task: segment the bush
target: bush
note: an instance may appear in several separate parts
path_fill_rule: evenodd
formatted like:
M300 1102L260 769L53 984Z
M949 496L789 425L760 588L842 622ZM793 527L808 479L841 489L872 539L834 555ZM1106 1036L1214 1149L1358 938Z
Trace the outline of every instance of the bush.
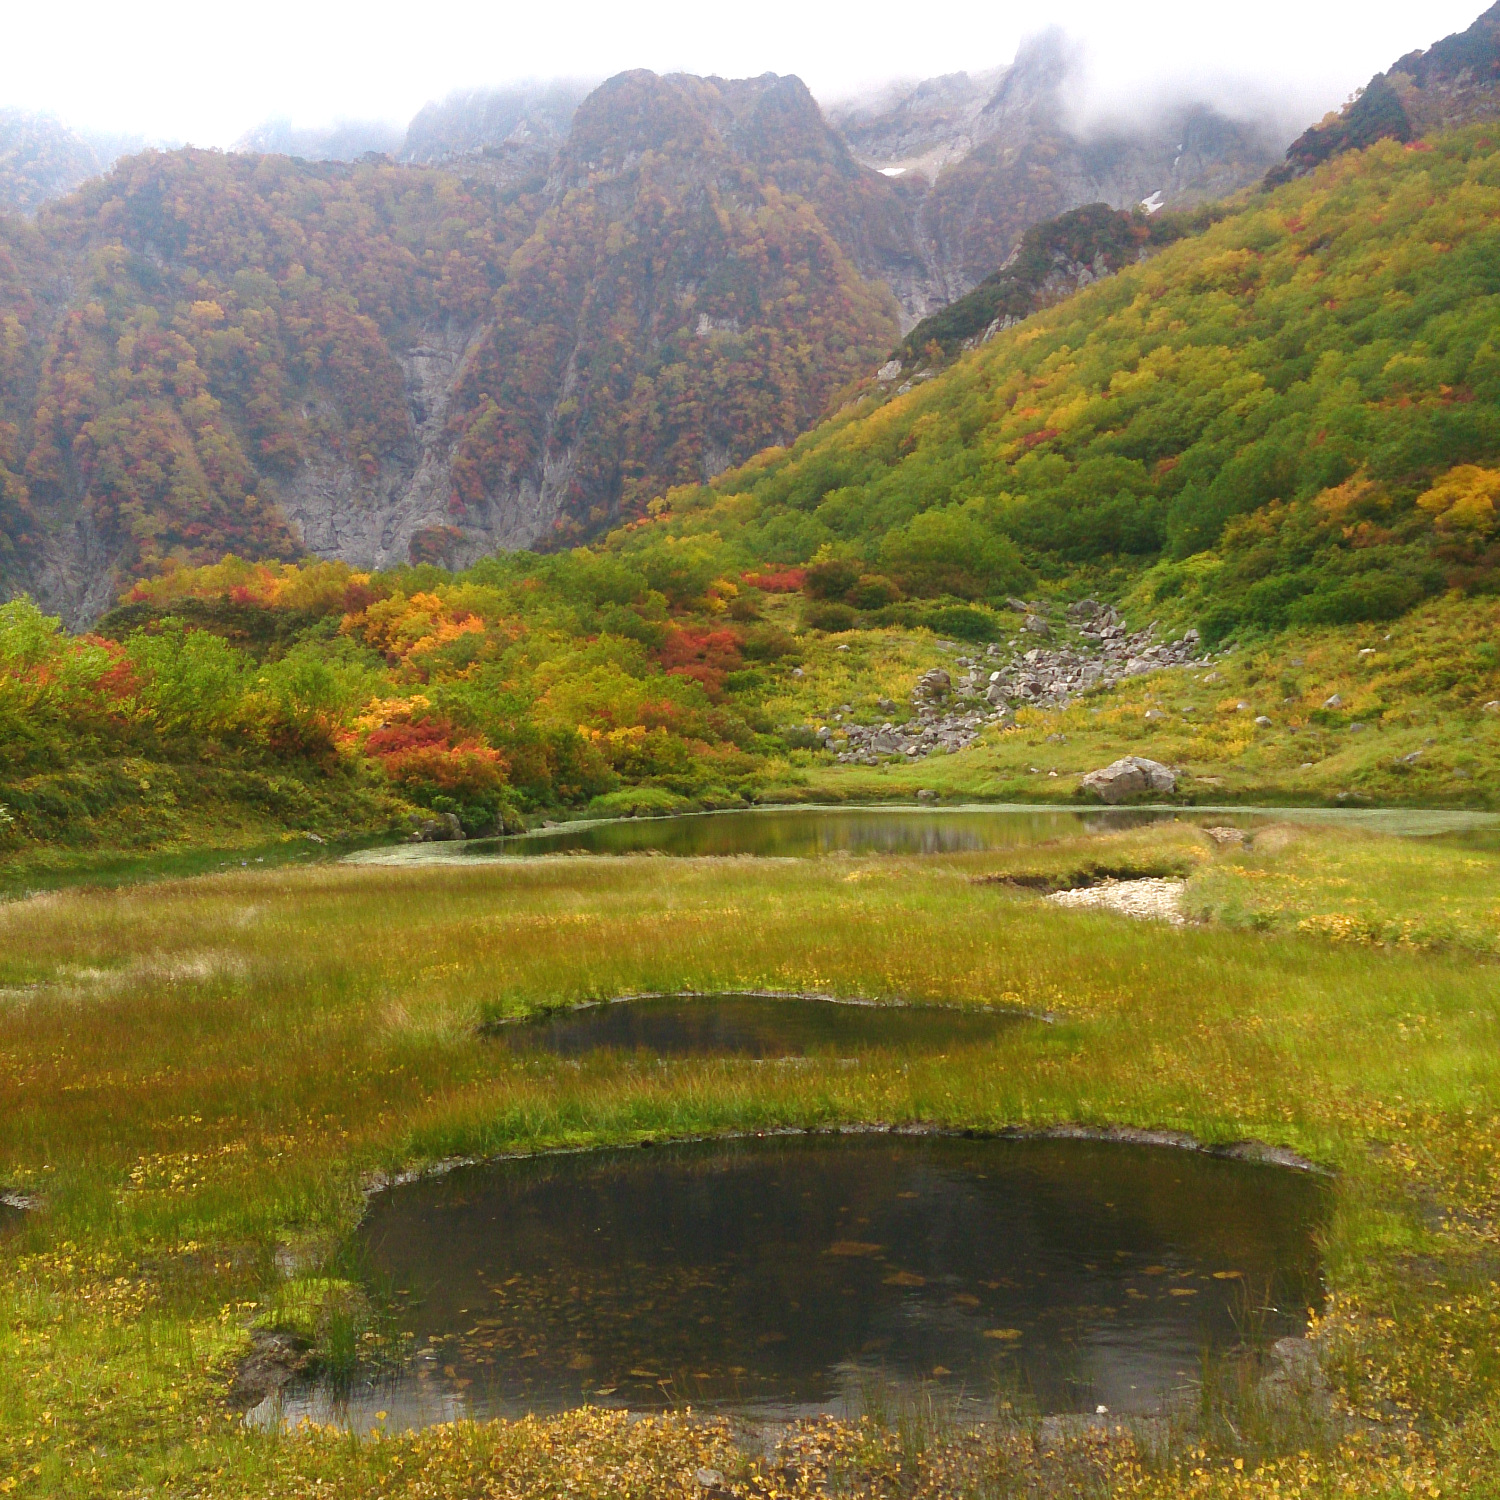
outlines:
M804 623L814 629L827 633L837 633L855 629L858 623L858 615L854 609L842 603L817 603L808 608L804 615Z
M937 634L975 642L993 640L1001 634L1001 627L995 616L986 610L969 606L956 605L927 610L921 618L921 622Z
M642 786L623 789L595 797L588 805L587 812L592 817L655 817L676 815L696 810L696 804L688 798L663 788Z
M887 534L881 546L881 558L907 593L928 597L945 594L967 599L1022 592L1032 580L1013 542L987 523L981 500L926 510Z

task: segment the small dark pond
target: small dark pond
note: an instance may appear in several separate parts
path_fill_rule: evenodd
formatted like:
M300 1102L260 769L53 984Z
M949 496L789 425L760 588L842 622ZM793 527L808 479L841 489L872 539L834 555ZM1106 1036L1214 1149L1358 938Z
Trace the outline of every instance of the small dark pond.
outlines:
M820 1056L846 1057L877 1050L919 1050L929 1053L986 1042L1003 1030L1029 1018L1020 1013L926 1005L863 1004L826 999L733 993L708 996L644 997L553 1011L532 1019L496 1024L487 1033L517 1052L536 1052L571 1057L604 1051L648 1054L653 1057L739 1056L753 1058Z
M768 1417L857 1410L871 1389L929 1388L976 1416L1006 1399L1043 1412L1148 1412L1199 1377L1202 1355L1299 1332L1321 1297L1315 1236L1324 1208L1324 1184L1307 1174L1175 1150L1104 1143L862 1135L778 1137L533 1158L466 1170L391 1191L376 1201L360 1235L376 1280L390 1286L416 1352L408 1371L332 1410L325 1395L308 1391L256 1420L336 1415L358 1427L411 1425L465 1415L554 1411L588 1402L640 1409L684 1404Z

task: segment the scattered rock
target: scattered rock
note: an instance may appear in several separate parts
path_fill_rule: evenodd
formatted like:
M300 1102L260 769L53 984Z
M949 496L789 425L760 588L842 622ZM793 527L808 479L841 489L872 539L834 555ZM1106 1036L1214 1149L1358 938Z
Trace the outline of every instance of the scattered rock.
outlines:
M247 1410L279 1391L305 1368L308 1356L305 1344L287 1333L259 1331L252 1336L252 1350L238 1363L228 1396L229 1405L238 1410Z
M1349 733L1357 733L1362 732L1369 726L1363 722L1352 722L1348 727Z
M1334 693L1324 701L1323 707L1327 709L1337 709L1343 706L1343 700L1340 694Z
M1172 925L1184 925L1186 921L1181 909L1184 880L1152 877L1140 879L1117 881L1054 893L1045 899L1064 907L1108 909L1139 919L1165 921Z
M408 837L409 842L416 843L450 841L460 841L464 839L464 833L457 815L450 813L434 813L426 815L412 815L408 821L410 830Z
M936 800L938 794L934 789L918 789L917 796L918 800L922 802L932 802Z
M1273 722L1268 716L1260 715L1254 721L1256 726L1262 728L1269 728L1273 727Z
M1023 628L1030 633L1046 638L1050 638L1051 634L1050 628L1046 621L1036 614L1028 614L1023 623Z
M1483 704L1483 711L1492 714L1500 714L1500 700L1493 700Z
M1117 804L1145 794L1170 794L1176 788L1176 774L1170 769L1157 761L1135 756L1126 756L1105 767L1086 774L1080 781L1080 790L1093 794L1106 803Z
M805 675L803 668L797 667L792 669L791 675L795 678L803 678Z
M1247 836L1243 830L1228 826L1217 826L1204 829L1205 834L1218 846L1244 846L1247 841Z
M896 380L902 375L902 362L896 358L892 358L880 367L876 375L877 380L883 383L888 383Z

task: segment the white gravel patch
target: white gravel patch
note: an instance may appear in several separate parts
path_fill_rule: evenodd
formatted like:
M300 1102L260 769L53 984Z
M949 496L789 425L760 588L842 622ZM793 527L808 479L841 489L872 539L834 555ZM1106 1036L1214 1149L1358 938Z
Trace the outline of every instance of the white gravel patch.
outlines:
M1172 925L1185 925L1187 920L1182 911L1182 900L1185 882L1179 879L1163 878L1143 878L1130 880L1106 882L1098 885L1053 893L1045 898L1059 905L1074 908L1096 908L1112 910L1137 919L1164 921Z

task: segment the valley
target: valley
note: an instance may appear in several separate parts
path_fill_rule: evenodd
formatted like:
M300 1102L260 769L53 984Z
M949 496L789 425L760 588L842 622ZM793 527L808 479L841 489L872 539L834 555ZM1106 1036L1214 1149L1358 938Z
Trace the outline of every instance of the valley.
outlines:
M0 113L0 904L0 1500L435 1500L1226 1500L1497 1494L1500 992L1500 5L1394 64L1317 125L1175 94L1118 115L1080 113L1078 55L1063 32L1036 33L1006 66L892 83L822 101L795 75L626 70L451 93L400 126L265 122L224 151L80 134L22 110Z

